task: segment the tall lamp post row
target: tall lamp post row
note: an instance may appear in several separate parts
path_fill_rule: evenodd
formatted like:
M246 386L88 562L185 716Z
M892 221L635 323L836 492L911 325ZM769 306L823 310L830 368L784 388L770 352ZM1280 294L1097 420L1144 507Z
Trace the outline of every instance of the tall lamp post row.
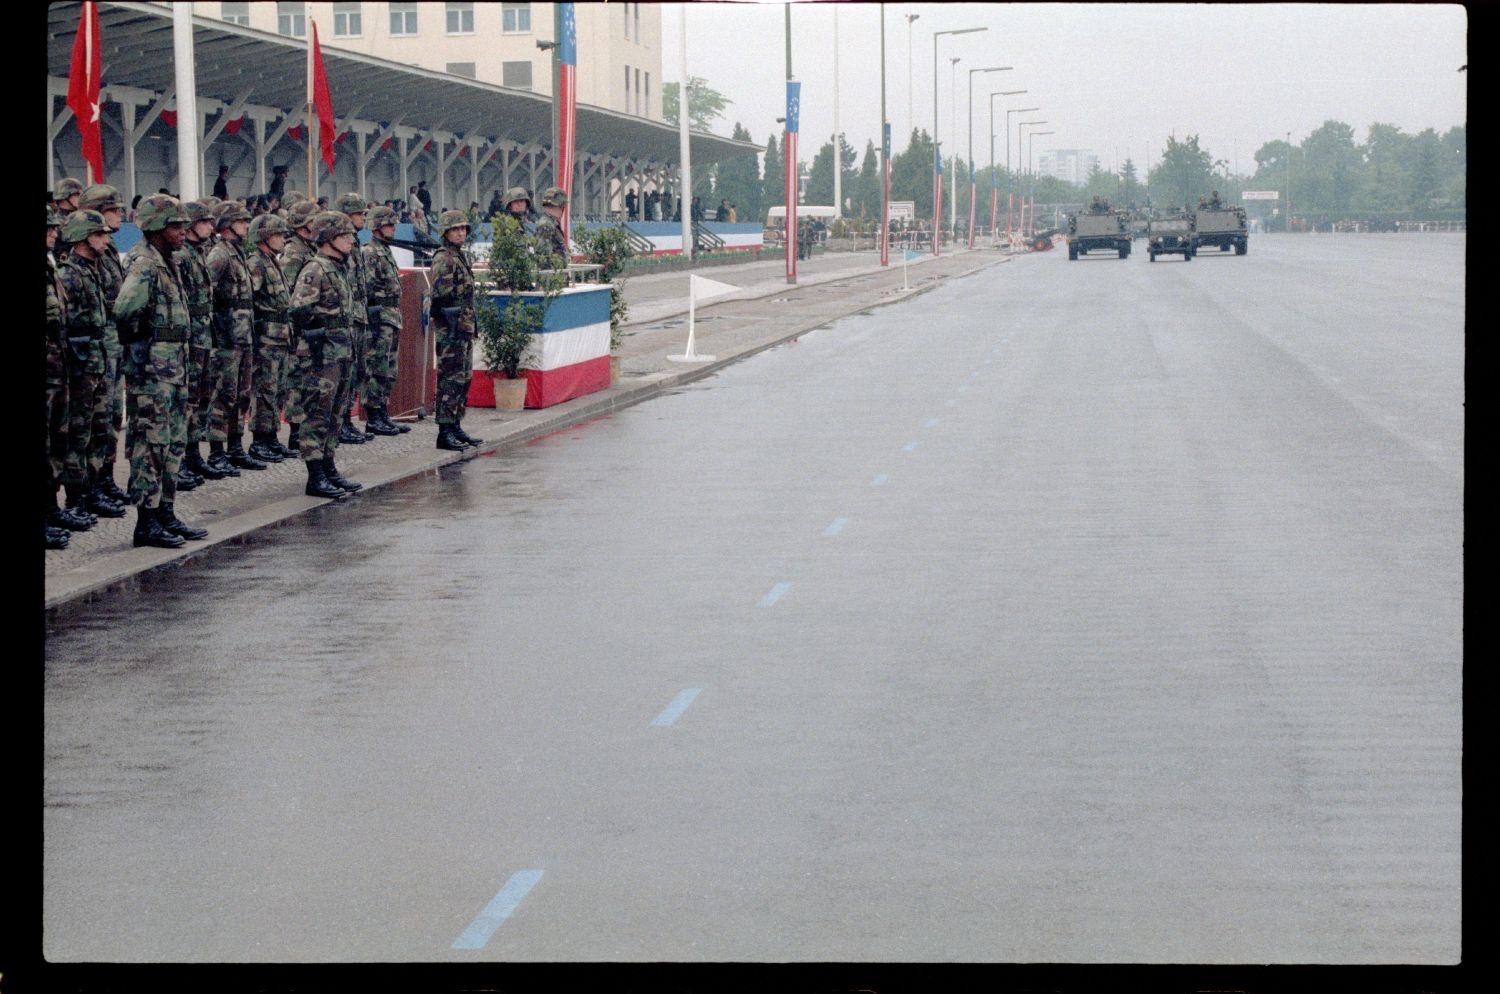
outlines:
M1028 135L1028 168L1031 208L1031 231L1034 235L1036 228L1035 215L1036 211L1035 194L1034 147L1032 140L1038 135L1050 135L1056 133L1052 131L1043 131L1041 132L1033 132Z
M1014 205L1014 184L1010 151L1010 114L1036 112L1040 107L1028 107L1026 108L1014 108L1006 110L1006 139L1007 143L1006 160L1008 183L1007 210L1007 222L1006 231L1008 239L1013 229L1012 222L1012 216Z
M1010 96L1028 93L1026 89L1020 90L991 92L989 102L989 155L992 178L990 230L992 242L996 240L997 230L998 178L995 169L994 98L998 96Z
M968 109L969 124L968 131L968 162L970 181L970 207L967 246L972 249L974 244L975 208L975 197L977 190L977 180L974 173L972 142L972 91L974 73L1006 71L1013 70L1012 66L994 66L969 70ZM991 158L993 158L993 141L991 147Z
M936 258L940 253L940 240L942 193L941 150L938 138L938 39L944 35L955 35L987 31L986 26L933 32L933 89L934 95L933 102L934 188L932 242L932 253Z
M1029 126L1039 125L1049 123L1045 120L1036 120L1018 122L1017 129L1017 151L1019 155L1023 151L1022 146L1025 138L1021 130ZM1024 238L1027 229L1026 220L1026 201L1025 190L1023 190L1017 227Z

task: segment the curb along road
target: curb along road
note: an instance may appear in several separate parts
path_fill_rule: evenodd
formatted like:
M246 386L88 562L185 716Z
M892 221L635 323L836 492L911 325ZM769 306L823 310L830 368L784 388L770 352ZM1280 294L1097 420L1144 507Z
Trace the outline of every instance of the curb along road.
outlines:
M363 496L389 483L497 451L642 402L852 314L915 297L941 284L1011 260L994 250L971 250L924 261L905 274L896 266L864 265L800 277L796 285L747 271L740 291L699 307L694 350L717 358L696 364L673 364L665 356L681 353L686 341L686 320L670 320L688 314L687 297L662 294L663 290L685 293L688 271L627 279L627 300L634 292L647 299L631 302L632 320L623 327L622 380L611 388L545 409L508 412L471 408L464 428L485 442L460 454L435 449L436 425L429 418L415 423L411 433L339 449L339 470L366 486L343 504L355 507ZM133 547L134 511L119 519L103 519L89 532L73 533L68 550L47 552L44 609L52 609L103 590L158 567L184 562L208 549L332 502L303 495L304 473L300 462L289 460L260 472L244 471L239 478L213 482L177 497L178 514L187 521L210 529L210 537L175 550ZM712 267L715 280L732 281L734 267ZM118 460L117 481L124 487L129 461ZM837 264L837 257L824 256L822 263ZM910 279L910 290L901 292L902 280ZM769 263L745 265L766 271Z

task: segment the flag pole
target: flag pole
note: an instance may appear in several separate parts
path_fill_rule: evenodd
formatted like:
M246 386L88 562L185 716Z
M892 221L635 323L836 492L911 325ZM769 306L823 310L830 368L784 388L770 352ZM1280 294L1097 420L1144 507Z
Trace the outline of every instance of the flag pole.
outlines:
M306 158L307 192L308 198L315 201L313 148L315 143L315 116L313 112L314 90L314 76L312 36L309 32L307 40L306 101L304 122L306 126L307 148Z

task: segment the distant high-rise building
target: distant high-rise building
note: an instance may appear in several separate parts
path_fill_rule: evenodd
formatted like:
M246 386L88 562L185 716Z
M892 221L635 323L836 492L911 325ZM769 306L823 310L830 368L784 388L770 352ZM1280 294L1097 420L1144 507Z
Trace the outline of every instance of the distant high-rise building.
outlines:
M1099 163L1098 157L1088 150L1066 149L1055 149L1037 155L1037 168L1039 173L1066 182L1078 185L1086 184L1089 176Z

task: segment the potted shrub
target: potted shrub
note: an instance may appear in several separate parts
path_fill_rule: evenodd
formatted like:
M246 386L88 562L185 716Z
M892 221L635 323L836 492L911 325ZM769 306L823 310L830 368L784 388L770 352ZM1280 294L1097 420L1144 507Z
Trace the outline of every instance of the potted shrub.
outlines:
M488 260L488 269L478 274L483 298L476 302L477 333L485 362L491 376L497 408L516 410L524 406L526 382L520 373L535 334L542 330L546 307L562 288L564 278L555 276L544 279L540 272L534 237L528 235L513 216L498 213L491 220L493 235Z
M628 315L628 307L623 296L625 281L618 278L633 254L627 234L622 226L610 226L590 230L580 229L573 233L573 241L579 246L586 261L600 266L600 279L610 285L610 344L611 384L619 382L620 358L617 353L622 341L621 328Z

